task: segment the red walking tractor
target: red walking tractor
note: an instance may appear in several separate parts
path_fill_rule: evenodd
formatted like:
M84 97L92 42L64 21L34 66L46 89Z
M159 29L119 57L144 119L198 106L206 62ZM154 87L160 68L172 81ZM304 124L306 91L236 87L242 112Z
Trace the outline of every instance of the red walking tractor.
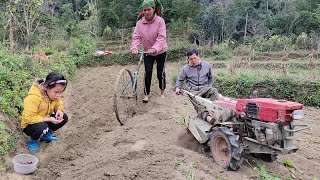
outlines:
M205 106L210 113L214 114L218 118L213 125L204 120L197 118L185 117L185 124L199 143L203 144L207 143L210 148L214 161L219 165L229 170L237 170L244 159L243 154L256 154L264 159L268 161L274 161L278 154L288 154L296 152L299 148L293 144L294 133L309 128L308 124L296 123L304 117L303 105L299 103L283 100L279 100L267 98L237 99L233 99L226 97L221 97L220 99L213 101L203 98L195 96L196 100L201 104ZM193 96L190 92L185 92Z

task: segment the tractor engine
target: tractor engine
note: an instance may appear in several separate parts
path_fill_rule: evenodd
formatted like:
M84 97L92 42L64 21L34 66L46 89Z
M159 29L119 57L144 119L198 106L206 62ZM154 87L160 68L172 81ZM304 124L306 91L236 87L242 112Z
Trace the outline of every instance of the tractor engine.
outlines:
M272 99L268 98L256 98L252 99L238 99L236 105L235 110L238 121L244 123L244 127L242 136L245 141L244 142L250 147L249 149L250 153L264 153L277 154L281 152L282 154L286 154L295 152L298 148L293 144L293 136L295 132L308 128L308 126L306 125L297 124L295 121L304 117L304 113L302 109L303 105L299 103L289 101ZM270 148L263 147L265 146ZM296 127L300 126L300 128Z
M283 139L281 133L282 132L278 124L270 122L268 123L263 122L254 120L248 120L246 123L249 131L248 136L260 142L261 144L266 145L271 145L280 147L281 146L281 142Z

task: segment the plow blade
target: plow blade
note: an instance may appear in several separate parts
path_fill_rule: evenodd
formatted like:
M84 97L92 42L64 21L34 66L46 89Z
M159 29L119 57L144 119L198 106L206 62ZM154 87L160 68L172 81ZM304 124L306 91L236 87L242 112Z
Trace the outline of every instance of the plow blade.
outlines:
M202 144L207 142L209 139L209 135L208 133L212 125L205 121L196 117L194 118L190 118L188 115L184 120L186 126L197 140L198 142Z

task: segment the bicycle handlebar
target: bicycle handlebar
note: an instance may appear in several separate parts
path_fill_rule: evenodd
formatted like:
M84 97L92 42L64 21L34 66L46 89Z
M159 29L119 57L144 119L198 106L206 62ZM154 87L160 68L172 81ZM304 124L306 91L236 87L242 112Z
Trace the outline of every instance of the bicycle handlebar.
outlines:
M140 60L142 60L144 56L144 52L142 51L138 53L140 54Z
M140 67L142 63L143 59L145 53L142 51L137 54L140 54L140 57L137 68L137 72L139 72Z

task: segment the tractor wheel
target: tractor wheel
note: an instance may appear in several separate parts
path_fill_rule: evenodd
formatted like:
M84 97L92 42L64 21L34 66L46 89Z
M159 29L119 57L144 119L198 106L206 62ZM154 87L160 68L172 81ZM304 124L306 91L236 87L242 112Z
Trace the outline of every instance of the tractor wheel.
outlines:
M220 166L228 170L237 170L242 162L243 162L243 157L241 157L241 154L243 150L243 147L239 145L236 135L233 134L228 128L224 127L217 127L213 129L213 131L212 136L209 142L209 144L214 161Z

